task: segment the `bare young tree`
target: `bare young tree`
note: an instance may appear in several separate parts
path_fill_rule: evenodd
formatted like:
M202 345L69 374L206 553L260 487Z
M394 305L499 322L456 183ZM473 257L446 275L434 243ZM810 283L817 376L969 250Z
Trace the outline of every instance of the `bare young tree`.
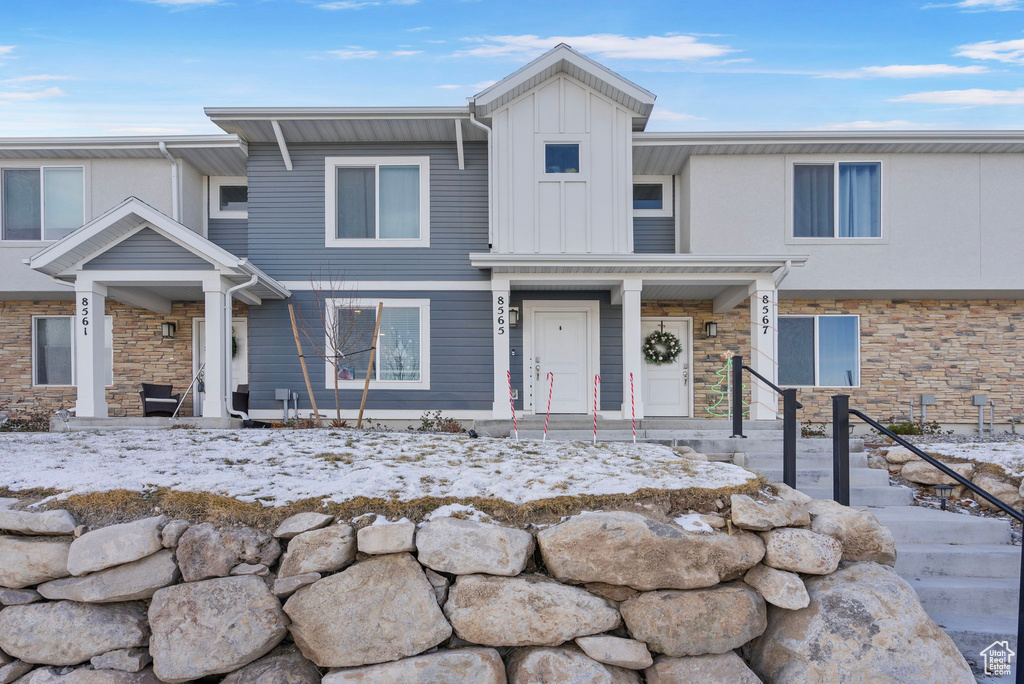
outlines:
M357 379L354 371L360 359L367 359L369 350L373 344L372 335L374 310L361 304L350 289L346 289L344 275L322 267L317 274L310 273L310 282L313 299L307 306L300 307L299 326L302 335L316 357L324 361L331 370L336 414L335 421L336 426L342 423L339 381Z

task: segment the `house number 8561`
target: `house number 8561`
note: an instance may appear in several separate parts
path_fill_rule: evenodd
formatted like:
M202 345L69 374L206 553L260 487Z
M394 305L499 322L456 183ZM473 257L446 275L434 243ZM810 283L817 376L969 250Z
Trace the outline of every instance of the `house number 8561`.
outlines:
M89 314L89 298L84 296L81 300L81 324L83 327L83 335L88 336Z

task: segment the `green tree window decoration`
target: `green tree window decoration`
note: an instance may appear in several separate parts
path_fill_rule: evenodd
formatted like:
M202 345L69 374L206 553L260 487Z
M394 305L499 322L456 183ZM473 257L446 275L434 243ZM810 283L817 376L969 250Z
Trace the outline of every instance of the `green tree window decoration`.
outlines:
M726 406L724 412L719 408L723 401L728 400L728 381L731 376L732 362L732 356L730 353L723 367L715 372L719 379L709 390L715 394L711 396L712 405L705 410L710 414L717 417L732 417ZM744 400L742 402L746 410L743 411L743 415L749 415L749 403ZM740 390L745 390L747 386L744 382ZM723 385L727 386L723 389Z

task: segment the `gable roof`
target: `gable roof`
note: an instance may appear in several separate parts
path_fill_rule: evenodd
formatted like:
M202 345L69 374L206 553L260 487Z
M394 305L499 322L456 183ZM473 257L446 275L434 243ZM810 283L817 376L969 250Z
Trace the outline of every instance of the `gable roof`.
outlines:
M634 120L634 130L643 130L654 104L656 96L643 88L580 53L563 43L471 98L470 103L478 117L487 117L494 110L559 73L565 73L625 107L638 115Z
M234 255L135 197L129 197L105 213L33 255L24 261L29 267L52 277L70 282L76 279L74 268L92 260L147 227L177 245L209 263L225 277L237 282L244 282L257 275L258 280L251 290L261 296L280 299L288 297L291 293L282 285L243 258Z

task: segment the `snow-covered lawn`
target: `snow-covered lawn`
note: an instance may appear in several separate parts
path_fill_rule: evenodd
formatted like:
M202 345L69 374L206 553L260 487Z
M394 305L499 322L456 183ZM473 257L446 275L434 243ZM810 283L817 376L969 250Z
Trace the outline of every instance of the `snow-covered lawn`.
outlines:
M277 507L312 496L339 503L361 496L408 501L422 497L496 497L516 504L565 495L630 494L644 488L671 490L695 488L712 489L742 485L757 476L732 464L691 461L667 446L623 443L597 444L478 438L443 434L366 432L326 430L183 430L0 434L0 485L11 489L54 488L71 495L119 489L142 490L156 487L221 494Z
M920 445L927 453L954 457L979 462L998 464L1011 476L1019 477L1024 476L1024 441L1008 441L1006 442L975 442L953 443L936 442Z

